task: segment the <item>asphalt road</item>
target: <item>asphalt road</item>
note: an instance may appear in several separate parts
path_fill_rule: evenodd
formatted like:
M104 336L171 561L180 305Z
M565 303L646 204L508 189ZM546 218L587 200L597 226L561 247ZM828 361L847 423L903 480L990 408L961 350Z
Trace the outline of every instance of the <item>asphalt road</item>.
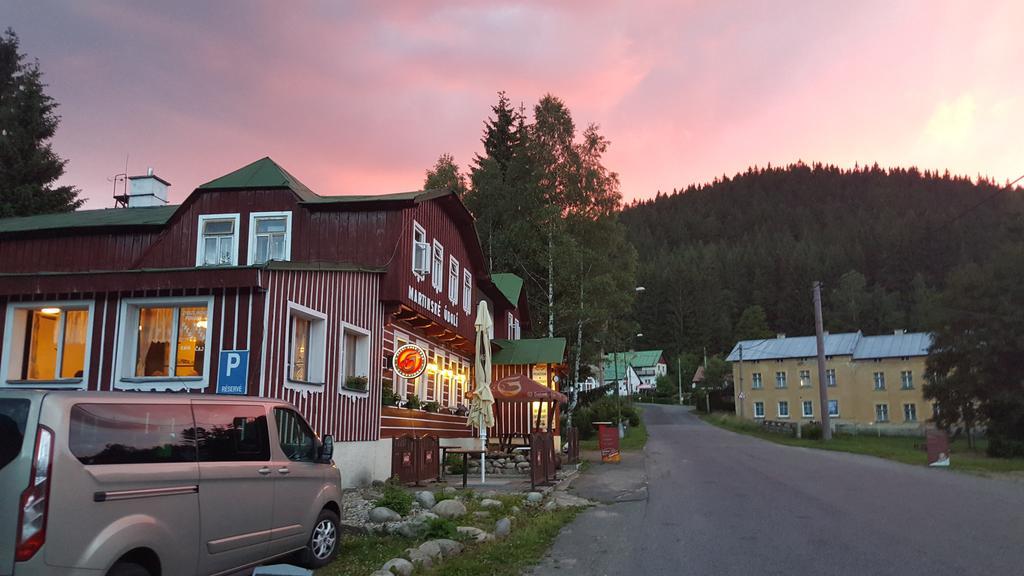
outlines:
M783 446L719 429L704 423L678 406L648 406L643 410L650 435L644 455L627 453L621 470L597 463L582 476L574 488L580 495L605 502L584 512L560 534L544 562L529 572L538 576L680 574L736 575L799 574L832 575L1024 575L1024 482L979 477L950 471L905 465L872 457Z

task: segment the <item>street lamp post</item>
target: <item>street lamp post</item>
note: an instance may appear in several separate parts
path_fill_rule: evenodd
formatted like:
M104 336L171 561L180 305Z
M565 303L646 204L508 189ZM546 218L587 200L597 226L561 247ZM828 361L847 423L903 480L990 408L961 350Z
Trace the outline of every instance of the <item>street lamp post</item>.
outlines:
M619 374L617 369L618 363L617 354L614 359L616 380L616 397L618 429L620 439L625 437L624 428L622 423L621 410L621 382L619 379ZM628 392L630 384L628 370L631 365L631 362L626 362L626 387ZM636 286L634 289L635 293L642 293L647 289L643 286ZM642 334L637 334L637 336L642 336Z

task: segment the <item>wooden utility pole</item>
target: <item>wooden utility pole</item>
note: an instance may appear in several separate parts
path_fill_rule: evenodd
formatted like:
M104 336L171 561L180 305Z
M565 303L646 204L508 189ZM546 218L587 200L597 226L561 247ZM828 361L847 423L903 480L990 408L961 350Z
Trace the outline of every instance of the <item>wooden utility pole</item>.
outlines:
M745 403L743 388L743 345L741 341L738 345L739 361L738 367L739 377L739 383L736 398L739 402L739 417L744 419L744 401Z
M818 378L823 439L828 442L832 437L830 425L825 360L826 362L822 313L821 302L821 283L816 280L813 284L813 299L815 311L816 338L817 348Z

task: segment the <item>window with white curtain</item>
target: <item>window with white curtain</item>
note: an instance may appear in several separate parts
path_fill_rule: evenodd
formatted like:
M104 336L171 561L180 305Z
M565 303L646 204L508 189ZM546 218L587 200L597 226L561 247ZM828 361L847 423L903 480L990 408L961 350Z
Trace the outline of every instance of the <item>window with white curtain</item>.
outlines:
M48 381L57 383L78 384L85 379L88 369L92 320L92 303L84 301L49 303L12 303L7 306L7 321L4 333L2 371L4 382L11 383Z

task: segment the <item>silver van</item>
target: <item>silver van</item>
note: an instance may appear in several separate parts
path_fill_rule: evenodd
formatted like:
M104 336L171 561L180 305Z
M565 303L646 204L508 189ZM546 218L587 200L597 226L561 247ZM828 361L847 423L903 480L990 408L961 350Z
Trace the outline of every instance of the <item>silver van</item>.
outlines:
M333 438L326 436L320 441L296 409L286 402L261 398L149 393L113 393L33 390L0 390L0 576L56 575L163 576L228 574L279 557L293 554L298 562L312 568L329 563L337 553L342 500L340 471L332 462Z

